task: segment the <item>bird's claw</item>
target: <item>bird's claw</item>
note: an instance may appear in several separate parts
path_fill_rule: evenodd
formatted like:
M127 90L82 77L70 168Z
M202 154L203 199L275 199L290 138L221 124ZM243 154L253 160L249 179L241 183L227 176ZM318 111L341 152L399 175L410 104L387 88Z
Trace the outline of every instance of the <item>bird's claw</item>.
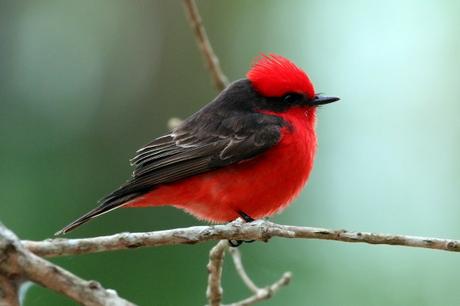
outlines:
M228 242L231 247L238 247L244 243L251 243L255 241L256 240L237 240L232 239L228 240ZM237 212L244 221L248 223L255 221L255 219L254 219L244 212L240 210Z
M256 241L254 240L228 240L229 245L232 247L238 247L244 243L252 243Z

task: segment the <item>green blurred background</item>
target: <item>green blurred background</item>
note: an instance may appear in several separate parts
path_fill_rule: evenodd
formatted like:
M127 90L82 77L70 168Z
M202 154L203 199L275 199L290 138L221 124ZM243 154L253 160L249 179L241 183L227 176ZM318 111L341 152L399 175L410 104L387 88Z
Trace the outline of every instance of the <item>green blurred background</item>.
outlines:
M231 80L243 77L252 59L260 52L275 52L287 56L308 71L318 91L341 97L341 102L319 109L319 152L310 182L298 200L274 221L288 224L456 238L460 238L460 163L460 103L460 14L460 1L203 1L198 2L211 40L225 72ZM25 239L46 239L66 223L94 206L96 201L124 181L131 174L128 159L138 147L167 130L166 121L173 116L184 118L212 99L215 93L179 1L89 1L12 1L0 0L0 220ZM248 271L260 286L274 282L286 269L294 272L293 282L265 305L460 305L460 254L399 247L346 244L334 242L274 239L268 243L247 244L241 248ZM153 248L60 258L53 261L86 279L96 279L122 296L141 305L203 305L205 301L207 255L212 243L198 245ZM149 209L120 209L102 217L72 233L68 237L84 237L128 231L148 231L203 224L175 208ZM224 301L230 303L249 295L227 259L224 272ZM75 305L67 298L34 285L27 295L25 305Z

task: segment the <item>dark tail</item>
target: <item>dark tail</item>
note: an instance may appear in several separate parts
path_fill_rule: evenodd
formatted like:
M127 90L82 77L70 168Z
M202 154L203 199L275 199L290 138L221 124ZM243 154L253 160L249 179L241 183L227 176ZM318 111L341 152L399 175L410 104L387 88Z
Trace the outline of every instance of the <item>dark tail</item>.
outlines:
M54 235L60 235L65 234L73 230L83 224L84 224L92 219L97 217L103 214L118 208L122 206L127 202L137 197L143 193L133 193L121 197L117 196L109 196L101 200L101 204L97 207L80 217L66 226L62 229L55 233Z

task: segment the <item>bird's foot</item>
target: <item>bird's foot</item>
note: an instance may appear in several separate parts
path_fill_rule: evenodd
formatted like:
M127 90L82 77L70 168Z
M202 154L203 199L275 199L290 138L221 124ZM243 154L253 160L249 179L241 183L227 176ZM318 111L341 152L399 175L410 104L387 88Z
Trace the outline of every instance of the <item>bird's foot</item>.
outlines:
M244 243L252 243L256 241L254 240L228 240L229 245L232 247L238 247Z
M256 240L228 240L229 245L232 247L238 247L244 243L252 243ZM255 221L255 219L254 219L244 212L240 210L239 209L238 213L243 220L248 223Z

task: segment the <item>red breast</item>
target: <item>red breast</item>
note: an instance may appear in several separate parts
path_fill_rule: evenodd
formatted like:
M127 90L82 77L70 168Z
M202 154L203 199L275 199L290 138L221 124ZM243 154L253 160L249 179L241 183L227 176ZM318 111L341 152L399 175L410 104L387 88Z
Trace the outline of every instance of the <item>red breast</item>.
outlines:
M201 219L216 222L227 222L239 217L237 212L241 210L255 219L266 217L275 213L286 207L301 190L307 180L312 168L317 144L315 130L316 115L315 108L297 107L291 109L284 113L273 114L281 117L289 123L288 127L283 128L283 135L279 144L253 159L220 169L161 186L139 198L128 203L125 207L136 207L172 205L182 209Z

